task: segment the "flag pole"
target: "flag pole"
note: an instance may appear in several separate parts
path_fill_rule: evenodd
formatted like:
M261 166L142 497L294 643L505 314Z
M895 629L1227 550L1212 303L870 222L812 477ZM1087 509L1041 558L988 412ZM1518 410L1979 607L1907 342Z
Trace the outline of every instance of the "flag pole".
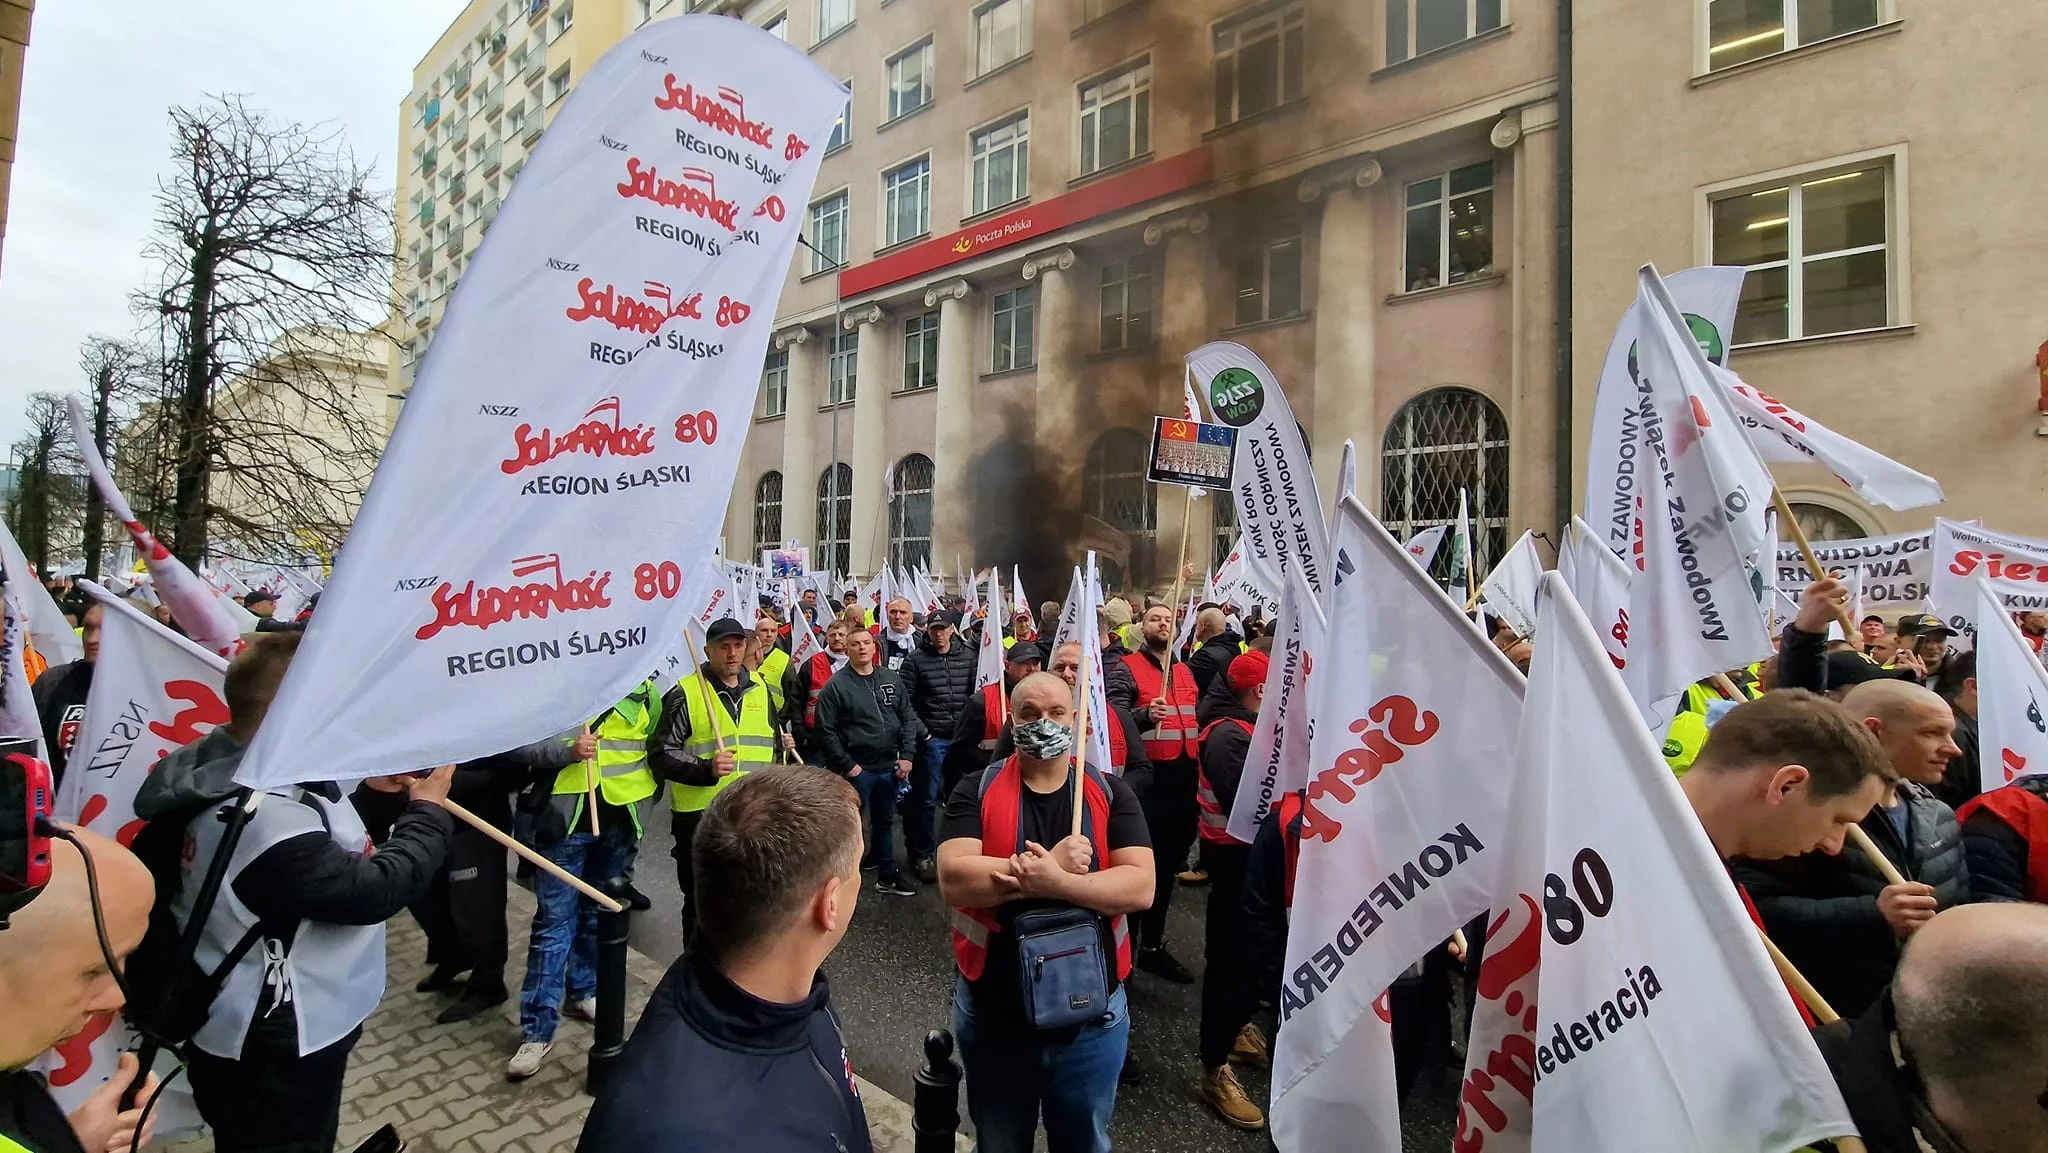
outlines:
M598 774L593 774L594 757L584 762L589 821L591 835L595 838L600 836L599 818L597 810L598 800ZM586 722L580 728L580 737L590 736L590 725Z
M1793 514L1781 490L1774 484L1772 488L1772 499L1779 518L1783 525L1791 534L1808 568L1811 580L1818 581L1830 575L1818 560L1805 531ZM1844 625L1845 639L1856 636L1857 626L1846 606L1837 606L1837 617ZM1769 563L1775 563L1775 558L1771 558Z
M728 742L720 717L720 712L713 699L716 695L711 686L709 678L704 676L703 670L706 663L702 653L698 647L694 637L686 626L684 630L685 638L696 666L697 674L706 686L706 710L711 720L715 738L720 752L729 751Z
M1806 1006L1820 1024L1825 1025L1839 1021L1840 1017L1819 992L1782 952L1760 927L1759 935L1775 967L1783 979Z
M522 844L453 800L443 799L440 803L450 815L467 824L537 868L569 886L601 907L611 912L624 912L624 906L546 857Z
M1848 837L1867 858L1873 866L1884 878L1888 885L1901 885L1909 883L1896 867L1881 851L1859 825L1848 825Z
M1085 644L1077 684L1077 715L1075 746L1073 752L1075 767L1072 777L1072 835L1079 836L1082 831L1083 799L1082 780L1086 773L1086 761L1091 681L1091 663L1085 659Z

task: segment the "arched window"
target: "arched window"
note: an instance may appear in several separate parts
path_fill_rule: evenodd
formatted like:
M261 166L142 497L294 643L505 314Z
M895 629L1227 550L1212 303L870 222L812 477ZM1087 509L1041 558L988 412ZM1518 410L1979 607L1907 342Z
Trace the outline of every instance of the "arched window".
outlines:
M754 496L754 551L756 559L764 551L780 547L783 543L782 527L783 479L780 471L770 471L762 475L757 483Z
M1390 531L1402 540L1432 526L1456 524L1463 491L1472 524L1475 583L1506 550L1509 497L1509 429L1498 408L1482 394L1465 388L1445 387L1424 392L1397 411L1385 433L1382 456L1382 519ZM1440 547L1432 572L1439 580L1449 578L1454 548Z
M812 562L825 570L850 575L850 548L853 496L853 471L850 465L842 462L823 470L818 482L815 538L818 545Z
M1133 430L1120 428L1107 430L1095 440L1086 459L1083 478L1083 512L1130 538L1130 569L1137 574L1152 572L1152 548L1156 522L1153 487L1147 478L1147 437ZM1104 587L1120 587L1128 584L1129 573L1118 571L1114 562L1100 557Z
M911 454L901 460L892 474L889 507L891 562L906 570L914 569L920 562L930 564L932 540L934 465L930 458L920 454Z
M1872 535L1870 530L1849 513L1830 505L1792 500L1787 502L1796 520L1811 541L1856 539ZM1781 539L1790 540L1790 532L1781 532Z

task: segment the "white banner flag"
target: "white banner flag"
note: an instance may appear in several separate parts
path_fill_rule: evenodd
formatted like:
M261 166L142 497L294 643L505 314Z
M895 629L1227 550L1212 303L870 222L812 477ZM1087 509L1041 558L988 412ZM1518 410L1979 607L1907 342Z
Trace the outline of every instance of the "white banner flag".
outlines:
M1011 588L1011 594L1014 600L1012 615L1019 613L1031 614L1035 621L1035 614L1026 596L1017 567L1013 565L1013 582Z
M29 571L26 560L15 561L20 552L4 525L0 525L0 533L5 535L9 545L5 552L4 591L0 591L0 736L28 738L35 742L38 759L48 762L48 754L26 667L24 645L31 634L30 606L35 578Z
M1811 542L1819 562L1835 575L1843 575L1851 568L1861 569L1864 604L1866 611L1895 610L1920 611L1930 599L1935 570L1932 529L1890 536ZM1776 584L1790 591L1796 601L1797 591L1813 580L1795 543L1778 544Z
M456 290L304 644L239 774L244 783L262 787L298 779L308 747L324 749L321 773L343 780L472 759L576 725L622 698L680 633L689 614L680 598L689 568L714 554L756 395L766 342L831 122L843 111L847 90L799 49L744 22L701 14L651 22L607 52L566 98Z
M2048 773L2048 675L1987 580L1976 579L1980 630L1977 660L1978 723L1982 790L1988 793L2021 777Z
M196 575L157 540L140 522L112 479L93 442L91 430L76 396L66 398L66 407L77 450L90 477L109 510L124 525L146 565L158 599L170 609L174 621L199 645L232 657L243 645L237 621L220 602L223 595Z
M1762 513L1770 502L1771 480L1727 406L1724 392L1706 376L1706 363L1650 266L1639 275L1640 333L1637 380L1643 452L1639 539L1631 547L1634 561L1629 618L1633 658L1624 672L1647 724L1658 731L1669 718L1666 704L1695 681L1769 656L1773 651L1747 561L1769 537Z
M0 564L4 564L6 582L10 590L20 589L27 628L37 650L51 667L82 659L83 643L66 621L61 608L31 569L18 543L4 525L0 525Z
M1104 773L1112 772L1108 726L1112 723L1106 702L1100 610L1104 601L1096 555L1092 549L1086 553L1082 587L1083 602L1077 618L1077 638L1081 645L1082 667L1088 687L1087 700L1076 700L1076 712L1086 708L1089 726L1084 764L1091 764ZM1052 653L1046 653L1046 661L1050 663Z
M1482 600L1487 610L1507 623L1517 636L1527 638L1534 636L1536 588L1545 570L1532 533L1526 530L1481 583Z
M171 751L199 739L230 718L222 695L226 660L173 631L89 581L82 585L102 608L100 649L81 727L52 815L128 845L142 828L134 810L135 793L159 760ZM124 1019L102 1016L85 1031L52 1051L48 1069L52 1094L68 1113L115 1074L120 1053L140 1040ZM173 1130L190 1127L197 1113L179 1081L160 1104Z
M1825 1137L1855 1132L1845 1105L1717 855L1643 724L1588 621L1557 576L1544 578L1538 633L1517 743L1510 810L1518 816L1502 833L1487 950L1479 981L1456 1146L1467 1153L1784 1153Z
M997 569L992 566L988 571L987 595L985 602L988 607L982 622L977 657L975 688L977 692L986 685L999 683L1003 677L1004 656L1001 609L1004 602Z
M1241 536L1226 557L1224 564L1214 575L1209 584L1209 599L1219 604L1231 605L1241 610L1247 610L1255 606L1262 606L1275 611L1277 589L1270 594L1252 572L1246 557L1246 543Z
M824 650L822 642L809 616L800 603L793 606L791 612L791 631L790 640L791 666L802 667L811 657Z
M1405 542L1403 547L1416 562L1420 566L1426 570L1430 568L1445 536L1452 526L1445 524L1424 529L1412 536Z
M1593 411L1588 453L1584 519L1599 529L1603 542L1615 553L1626 556L1632 548L1637 496L1656 491L1640 407L1639 351L1640 303L1633 303L1620 321L1603 362ZM1692 334L1710 361L1725 366L1745 273L1744 268L1708 266L1676 272L1665 281Z
M1341 501L1332 555L1335 578L1326 636L1308 682L1313 731L1294 900L1287 943L1273 1081L1275 1133L1328 1133L1309 1116L1314 1104L1292 1095L1299 1084L1324 1065L1398 974L1489 907L1494 867L1490 853L1505 825L1514 733L1522 708L1523 678L1353 496ZM1286 1148L1329 1148L1297 1142Z
M1226 829L1233 838L1250 845L1276 798L1306 786L1311 742L1314 727L1307 685L1308 670L1316 654L1321 652L1326 629L1324 614L1296 569L1290 568L1285 577L1261 703Z
M2048 541L1989 531L1972 524L1938 518L1933 533L1931 597L1933 612L1961 633L1962 647L1972 645L1978 628L1976 595L1971 585L1978 577L1987 581L2006 612L2048 611Z
M1321 598L1329 583L1324 567L1327 526L1302 433L1286 397L1267 365L1255 353L1236 343L1221 341L1204 345L1186 356L1187 364L1198 380L1206 382L1209 406L1217 421L1240 430L1233 470L1232 488L1249 577L1262 588L1266 602L1277 601L1287 564L1298 565L1310 590Z
M1627 564L1603 544L1596 531L1575 515L1566 530L1566 545L1559 555L1558 572L1593 624L1602 645L1617 671L1627 667L1629 627L1628 612L1632 574Z
M1731 397L1733 408L1765 462L1818 465L1831 470L1844 484L1870 503L1901 510L1941 503L1944 497L1939 482L1836 432L1769 395L1748 385L1732 372L1717 370Z

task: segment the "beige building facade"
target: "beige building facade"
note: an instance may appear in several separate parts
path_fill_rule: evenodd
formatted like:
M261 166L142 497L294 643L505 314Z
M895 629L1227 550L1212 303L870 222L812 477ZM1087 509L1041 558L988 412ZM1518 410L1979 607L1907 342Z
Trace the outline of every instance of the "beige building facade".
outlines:
M33 14L34 0L0 0L0 257L4 257L4 240L8 215L8 203L16 145L25 60Z
M1575 416L1582 431L1589 421L1600 363L1615 323L1634 297L1633 269L1646 259L1667 270L1711 262L1749 266L1730 365L1754 386L1943 483L1946 505L1903 512L1871 507L1818 469L1778 468L1781 486L1810 530L1835 538L1923 529L1938 514L2039 537L2048 529L2048 199L2028 137L2048 114L2048 13L2034 0L1577 0L1573 200Z

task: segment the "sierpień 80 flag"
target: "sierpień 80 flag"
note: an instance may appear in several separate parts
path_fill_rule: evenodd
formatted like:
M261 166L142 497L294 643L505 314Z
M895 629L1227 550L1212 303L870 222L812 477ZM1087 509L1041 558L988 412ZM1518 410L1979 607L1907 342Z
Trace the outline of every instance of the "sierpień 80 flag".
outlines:
M580 81L525 168L453 297L303 645L238 779L258 787L318 777L352 779L472 759L569 728L614 704L682 641L685 578L715 550L779 296L829 129L847 99L844 86L783 41L737 20L689 15L650 24L615 47Z

